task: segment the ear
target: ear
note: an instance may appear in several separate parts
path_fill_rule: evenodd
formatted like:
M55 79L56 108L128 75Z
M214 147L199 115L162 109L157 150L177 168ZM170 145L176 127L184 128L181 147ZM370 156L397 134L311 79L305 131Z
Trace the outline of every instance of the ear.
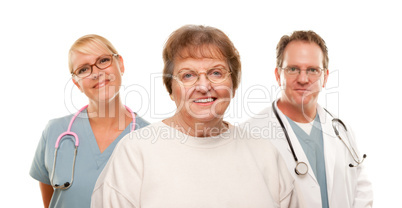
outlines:
M121 55L119 55L118 58L120 70L121 74L123 74L125 70L124 65L123 59Z
M278 68L275 68L275 74L276 80L279 86L281 86L280 74Z
M78 81L75 80L75 78L72 78L73 83L76 85L79 90L83 93L83 91L78 82Z
M328 69L324 71L325 73L324 74L324 78L322 87L325 88L328 78L329 74L329 70Z

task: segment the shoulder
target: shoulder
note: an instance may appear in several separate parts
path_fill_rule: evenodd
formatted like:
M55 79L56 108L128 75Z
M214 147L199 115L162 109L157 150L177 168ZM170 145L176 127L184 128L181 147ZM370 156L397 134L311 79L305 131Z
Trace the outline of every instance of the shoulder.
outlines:
M136 114L135 121L135 125L136 125L135 129L139 129L149 125L150 123L141 117L137 115Z
M67 131L68 126L73 116L72 114L61 117L49 120L43 131L42 135L45 139L49 137L56 137L57 139L57 135L58 135L66 131Z
M73 114L69 114L71 115L67 115L62 117L56 118L49 120L47 127L49 128L54 127L64 126L68 126L69 122L70 122L73 116Z
M273 139L269 137L263 137L259 135L250 132L238 127L234 129L239 133L235 134L235 139L242 142L249 148L249 152L252 154L255 161L263 172L265 178L269 183L270 190L279 190L278 186L284 188L281 192L276 198L281 199L283 198L293 190L293 178L290 174L286 165L281 155L276 147L275 147L271 141Z
M164 127L170 128L160 122L149 124L148 122L147 125L128 134L123 138L122 139L119 143L128 144L135 143L135 145L139 145L141 142L141 145L147 143L152 143L160 137Z
M269 122L272 121L273 117L274 119L275 117L273 113L272 108L271 106L264 109L258 113L250 113L250 118L241 124L240 123L240 127L244 128L245 127L250 127L257 126L261 127L262 126L266 126L268 121Z
M244 142L250 149L251 152L255 155L262 160L267 160L265 159L273 160L277 160L279 156L279 153L276 148L271 142L272 138L270 137L265 136L261 135L261 132L257 132L255 131L253 132L246 128L238 127L240 126L235 126L234 131L234 138L235 140Z
M133 131L126 135L119 141L114 150L111 156L105 169L109 166L112 166L116 168L119 167L119 169L124 169L131 168L125 165L128 164L134 164L139 165L143 163L143 159L149 153L155 150L155 141L159 131L158 129L162 126L163 122L157 122L159 123L154 123L137 130Z
M264 119L269 118L272 114L272 106L268 106L270 107L267 107L262 110L258 113L254 114L252 114L250 119L248 120Z

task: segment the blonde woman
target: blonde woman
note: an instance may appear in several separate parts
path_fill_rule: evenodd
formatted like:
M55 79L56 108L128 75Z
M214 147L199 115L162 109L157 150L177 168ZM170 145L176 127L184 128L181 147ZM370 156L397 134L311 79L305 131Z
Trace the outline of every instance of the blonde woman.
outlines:
M119 91L122 81L122 76L125 70L122 57L117 52L113 45L106 39L97 35L87 35L78 39L72 46L69 52L69 67L72 79L77 88L86 95L89 101L88 105L81 108L77 113L49 121L42 135L31 167L30 174L33 178L39 181L44 207L89 207L91 195L96 181L108 160L116 145L123 136L136 129L146 126L148 122L137 116L121 102Z

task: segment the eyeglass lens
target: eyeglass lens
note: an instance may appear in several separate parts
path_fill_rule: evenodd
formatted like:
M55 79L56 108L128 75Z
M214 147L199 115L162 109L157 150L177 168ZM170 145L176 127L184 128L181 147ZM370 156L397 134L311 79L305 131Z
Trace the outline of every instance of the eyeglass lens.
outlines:
M94 64L90 65L91 64L86 64L76 69L74 73L77 76L81 78L84 78L92 74L93 68L93 66L95 66L99 69L104 69L108 67L112 64L112 55L103 55L99 57Z
M220 83L226 80L229 74L229 73L226 69L220 68L213 68L205 72L199 73L193 70L183 70L179 72L177 78L185 85L191 85L195 84L198 80L201 74L205 74L207 79L213 83Z

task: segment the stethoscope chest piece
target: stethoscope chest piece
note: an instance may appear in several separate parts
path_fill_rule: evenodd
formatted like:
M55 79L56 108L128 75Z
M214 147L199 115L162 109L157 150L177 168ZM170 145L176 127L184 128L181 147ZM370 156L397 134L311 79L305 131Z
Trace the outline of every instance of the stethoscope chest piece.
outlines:
M295 168L295 171L297 175L303 175L307 174L308 170L308 165L304 162L297 162L297 164Z

